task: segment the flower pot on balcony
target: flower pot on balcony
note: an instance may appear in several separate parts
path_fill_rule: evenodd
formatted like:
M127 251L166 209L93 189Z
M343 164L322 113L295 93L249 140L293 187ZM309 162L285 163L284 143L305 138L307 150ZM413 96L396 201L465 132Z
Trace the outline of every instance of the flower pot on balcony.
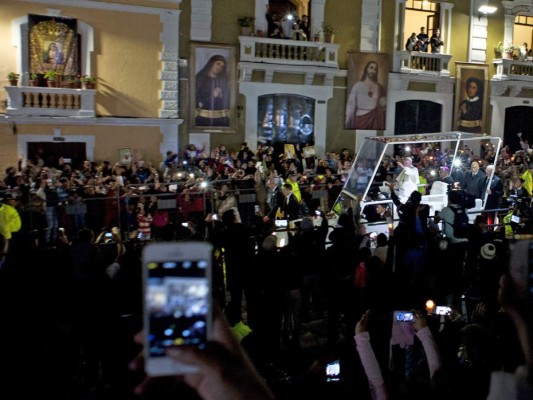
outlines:
M320 34L315 34L313 37L313 41L316 42L320 42L321 39Z
M495 51L495 59L501 59L502 57L502 52Z
M82 82L81 86L83 86L80 88L85 89L95 89L95 83L87 82Z
M9 80L10 85L13 86L18 86L18 79L11 79L13 80Z
M335 34L324 34L324 42L327 43L333 43Z
M47 86L50 88L57 88L58 86L58 81L56 80L47 80Z
M251 36L252 32L252 28L250 27L241 27L241 36Z
M29 85L32 87L38 87L39 85L39 80L37 79L32 79L34 80L29 80Z

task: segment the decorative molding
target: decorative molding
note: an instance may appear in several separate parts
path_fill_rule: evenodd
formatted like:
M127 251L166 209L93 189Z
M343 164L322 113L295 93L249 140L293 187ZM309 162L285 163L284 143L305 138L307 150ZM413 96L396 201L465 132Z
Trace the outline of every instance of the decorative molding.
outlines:
M190 35L191 41L211 41L212 35L212 21L213 17L212 12L212 6L213 0L191 0L191 22Z
M361 19L361 34L360 47L361 51L378 52L379 48L381 33L381 16L382 0L363 0L362 4Z
M0 125L12 123L35 125L74 125L79 126L83 125L100 126L153 126L176 125L180 125L183 123L183 119L171 119L149 118L119 118L109 117L87 118L52 117L39 117L17 116L6 116L3 118L0 117Z
M124 12L161 15L170 12L175 12L177 10L139 6L114 3L106 3L98 1L84 0L18 0L19 2L36 3L50 5L56 5L66 7L85 8Z
M94 156L95 140L95 135L61 135L61 131L60 128L56 128L52 135L48 134L47 135L37 134L23 134L17 135L17 141L18 155L26 159L28 143L39 142L53 142L55 137L61 136L66 143L73 142L81 142L86 144L86 155L89 160L93 160Z

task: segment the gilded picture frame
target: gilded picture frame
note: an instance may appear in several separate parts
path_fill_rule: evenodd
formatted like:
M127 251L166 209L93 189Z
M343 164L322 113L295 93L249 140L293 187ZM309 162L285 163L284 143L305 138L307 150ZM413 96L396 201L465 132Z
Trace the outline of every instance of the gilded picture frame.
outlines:
M234 133L236 129L236 105L237 87L236 49L234 45L218 44L191 43L190 48L190 130L197 132L223 132Z
M468 63L456 62L455 65L456 71L455 76L456 82L455 91L454 114L454 120L452 125L455 130L470 133L482 133L486 132L487 126L487 115L489 87L489 64Z
M31 74L45 74L49 71L53 71L57 72L59 76L75 76L80 74L80 63L79 59L80 49L80 40L77 31L77 19L37 15L29 14L29 65Z

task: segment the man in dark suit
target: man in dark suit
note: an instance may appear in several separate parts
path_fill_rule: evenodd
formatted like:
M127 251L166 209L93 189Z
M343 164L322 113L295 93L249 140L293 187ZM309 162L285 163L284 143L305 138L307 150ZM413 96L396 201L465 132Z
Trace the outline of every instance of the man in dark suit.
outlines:
M501 180L498 176L494 174L494 165L488 165L485 171L486 175L484 186L483 194L487 192L487 198L483 208L486 210L490 210L499 208L501 198L503 194L503 184ZM496 212L487 211L485 214L487 218L487 222L489 225L495 223ZM490 187L488 184L491 177L492 177L492 181L490 183Z
M473 196L477 199L483 199L484 197L483 187L485 180L485 174L480 169L478 161L474 161L471 165L471 172L466 173L465 180L465 192Z
M264 219L266 221L271 220L275 220L278 210L282 208L285 198L285 197L278 185L276 179L270 178L267 183L267 187L270 195L270 199L268 203L269 209Z
M299 203L296 197L292 192L292 186L287 183L283 185L282 191L285 198L282 205L281 210L283 213L285 218L292 220L299 219L301 216Z

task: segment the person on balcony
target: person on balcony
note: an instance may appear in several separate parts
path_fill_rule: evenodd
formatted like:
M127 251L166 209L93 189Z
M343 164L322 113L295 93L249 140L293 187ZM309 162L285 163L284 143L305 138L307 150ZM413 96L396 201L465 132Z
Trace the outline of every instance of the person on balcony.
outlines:
M280 19L279 15L275 12L270 13L270 8L268 4L266 6L266 12L265 16L267 21L268 27L268 37L281 39L284 38L283 34L283 30Z
M418 41L417 45L420 51L425 52L427 52L428 48L428 45L429 37L425 31L425 27L420 27L420 32L417 36Z
M385 128L385 120L386 92L384 88L378 81L378 76L379 68L376 61L369 61L366 65L360 81L354 84L352 88L347 102L346 111L346 118L345 125L346 129L360 129L379 130Z
M417 51L419 51L417 44L418 40L415 32L413 32L406 42L405 49L410 52Z
M295 23L292 30L291 37L289 37L293 40L304 41L308 41L307 36L304 31L300 26L299 23Z
M440 54L441 52L441 47L444 43L441 39L441 34L440 29L437 28L434 32L430 40L431 49L431 53L436 54Z
M459 118L457 130L472 133L482 133L483 131L482 125L483 97L483 84L481 80L475 77L469 77L466 81L466 96L459 106Z

